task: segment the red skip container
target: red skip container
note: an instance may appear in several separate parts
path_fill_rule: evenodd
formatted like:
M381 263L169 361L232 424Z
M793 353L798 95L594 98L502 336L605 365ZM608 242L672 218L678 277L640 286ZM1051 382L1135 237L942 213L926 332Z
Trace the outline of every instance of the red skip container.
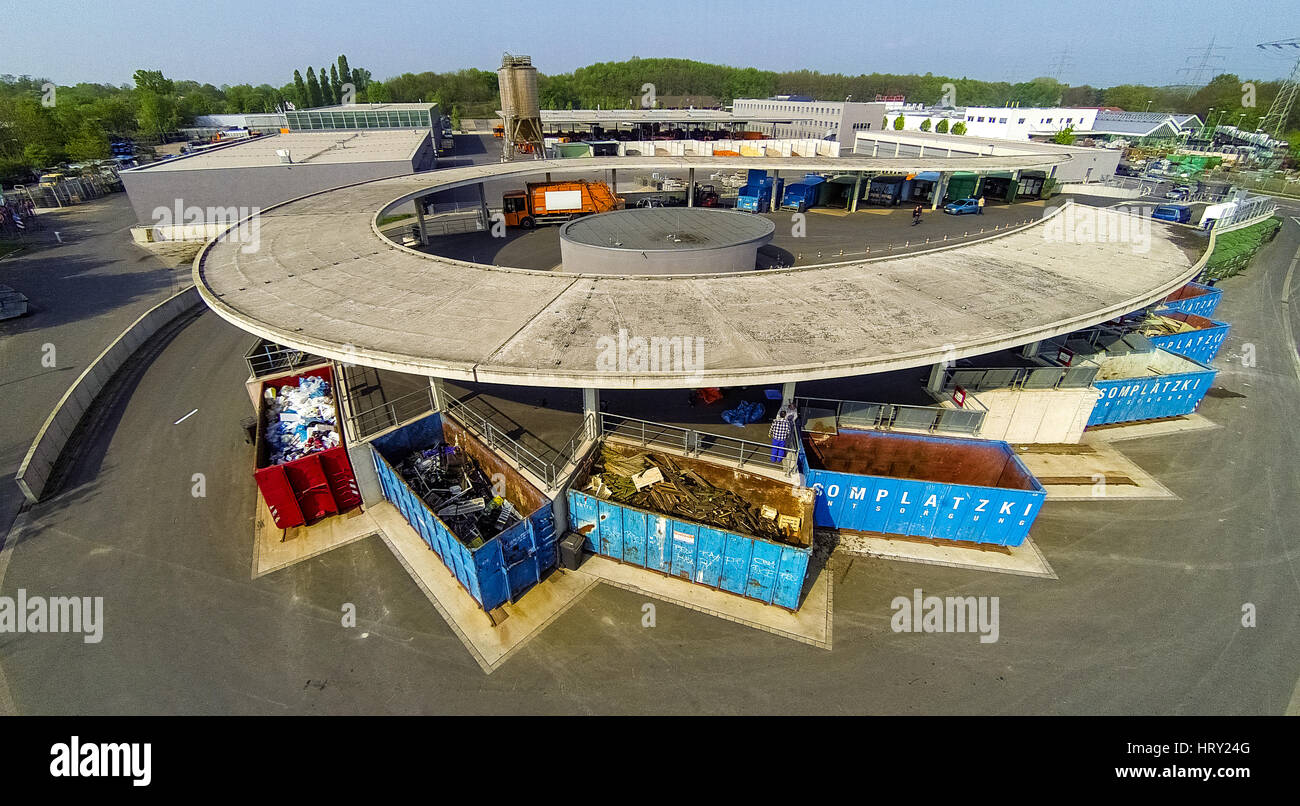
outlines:
M335 397L337 419L338 393L329 367L323 367L298 374L264 381L259 390L259 410L257 434L255 480L278 527L283 529L313 523L323 518L348 511L360 505L361 499L354 473L348 457L341 422L337 427L341 444L337 447L308 455L284 464L271 465L268 456L268 446L264 438L265 420L265 390L270 387L297 386L304 377L319 377L329 383Z

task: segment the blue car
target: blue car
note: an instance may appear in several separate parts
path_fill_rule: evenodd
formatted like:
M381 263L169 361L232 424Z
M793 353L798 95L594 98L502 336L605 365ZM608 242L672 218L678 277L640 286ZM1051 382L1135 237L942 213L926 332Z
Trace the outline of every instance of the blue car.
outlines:
M966 198L946 204L943 209L945 213L953 215L973 214L977 214L979 210L978 201L972 198Z

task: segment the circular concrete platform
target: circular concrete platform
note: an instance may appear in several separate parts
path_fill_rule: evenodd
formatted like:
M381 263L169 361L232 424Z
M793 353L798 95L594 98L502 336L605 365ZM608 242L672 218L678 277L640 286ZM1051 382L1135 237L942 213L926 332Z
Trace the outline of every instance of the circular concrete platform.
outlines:
M575 388L674 388L777 383L883 372L974 356L1070 332L1155 303L1198 274L1206 242L1145 218L1141 243L1075 237L1077 219L1098 214L1092 207L1061 208L1054 219L992 234L982 241L906 255L787 269L652 277L564 273L502 268L431 255L395 244L380 235L376 221L387 211L432 192L501 178L610 169L746 169L836 172L986 171L1042 167L1062 157L934 158L603 158L480 165L371 181L303 197L261 212L249 237L236 225L197 255L193 274L201 296L216 313L250 333L332 359L412 373L476 382ZM692 362L646 372L609 370L607 346L638 338L672 344L692 339Z
M749 271L755 268L758 248L772 240L776 225L769 220L749 213L708 208L664 207L614 211L580 218L563 225L560 230L562 271L569 273L594 273L636 275L704 274Z

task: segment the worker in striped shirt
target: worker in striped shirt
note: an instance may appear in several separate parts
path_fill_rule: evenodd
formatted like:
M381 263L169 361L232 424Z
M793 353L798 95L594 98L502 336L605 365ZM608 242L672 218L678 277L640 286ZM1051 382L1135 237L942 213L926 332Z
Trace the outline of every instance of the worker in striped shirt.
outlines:
M770 427L770 435L772 442L771 462L775 464L783 461L785 457L785 449L791 434L795 416L793 411L783 407Z

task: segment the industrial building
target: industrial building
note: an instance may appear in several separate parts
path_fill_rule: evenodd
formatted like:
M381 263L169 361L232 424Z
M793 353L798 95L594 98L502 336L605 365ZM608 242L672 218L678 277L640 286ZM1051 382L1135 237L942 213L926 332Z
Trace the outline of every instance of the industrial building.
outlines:
M764 115L774 116L789 115L789 122L765 123L759 126L759 130L775 138L812 139L836 139L846 149L852 147L854 135L860 131L879 130L887 111L886 103L882 102L821 101L804 96L784 95L763 99L746 98L734 100L732 111L736 117Z
M420 129L397 129L376 131L328 131L281 134L246 139L185 156L157 162L120 172L123 184L139 223L153 231L154 238L170 239L172 226L227 223L230 209L263 210L287 200L347 184L429 170L437 164L429 130ZM206 238L202 228L188 233L190 237ZM176 209L184 210L184 221L177 221Z
M1029 141L1010 142L1002 139L964 135L938 134L932 132L887 130L879 132L859 132L855 139L854 153L862 156L893 157L1056 155L1064 157L1040 177L1054 179L1057 184L1083 182L1103 182L1114 175L1122 155L1120 149L1094 148Z
M441 114L437 103L367 103L320 107L298 111L292 110L283 114L290 131L354 130L385 129L414 129L437 133L441 127Z

